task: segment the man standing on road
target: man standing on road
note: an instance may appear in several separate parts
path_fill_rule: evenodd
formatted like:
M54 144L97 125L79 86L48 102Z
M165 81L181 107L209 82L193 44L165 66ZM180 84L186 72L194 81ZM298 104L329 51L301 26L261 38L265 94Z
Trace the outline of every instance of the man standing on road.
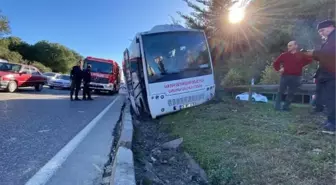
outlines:
M91 81L91 65L88 65L86 69L83 72L83 86L84 84L83 91L83 100L94 100L91 97L91 91L89 85ZM86 97L87 95L87 99Z
M81 68L82 60L80 60L75 67L74 65L70 73L70 77L72 81L71 85L70 94L70 98L71 102L73 99L73 95L75 90L75 100L77 101L81 100L78 98L78 94L79 92L81 87L82 77L82 72Z
M276 99L275 107L276 111L281 109L285 111L289 111L290 110L289 106L293 100L295 93L300 84L302 72L303 67L307 65L312 62L312 58L308 57L297 51L298 47L296 41L290 41L287 46L288 48L288 52L282 53L276 60L273 64L275 70L280 72L281 76L280 83ZM288 87L286 100L282 108L281 103L282 96L286 91Z
M330 133L334 134L336 128L335 123L335 79L336 73L335 66L336 62L335 43L335 22L331 20L327 20L318 24L317 29L321 36L327 38L326 42L322 45L321 49L317 50L311 50L304 52L302 52L308 56L312 56L315 59L319 61L319 72L318 76L317 81L321 83L320 85L323 92L323 96L324 104L326 105L328 117L325 123L323 132Z

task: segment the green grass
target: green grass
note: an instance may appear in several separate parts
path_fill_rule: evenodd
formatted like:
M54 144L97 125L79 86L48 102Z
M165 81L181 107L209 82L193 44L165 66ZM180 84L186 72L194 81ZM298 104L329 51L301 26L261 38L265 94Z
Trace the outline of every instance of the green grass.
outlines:
M212 183L218 185L232 185L236 184L257 185L271 185L275 184L296 185L322 185L335 184L335 136L322 134L319 123L324 121L325 118L320 115L310 115L308 106L301 106L293 105L293 112L277 112L273 110L273 104L238 102L225 96L220 103L210 103L197 107L188 109L166 117L162 118L163 128L165 131L169 131L172 135L184 138L184 148L195 157L195 158L206 171Z

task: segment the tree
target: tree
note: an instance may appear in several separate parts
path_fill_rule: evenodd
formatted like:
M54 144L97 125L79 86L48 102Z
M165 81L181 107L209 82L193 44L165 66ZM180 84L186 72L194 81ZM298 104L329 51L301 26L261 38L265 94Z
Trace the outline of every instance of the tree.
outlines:
M178 12L178 13L185 21L187 27L204 29L208 38L215 67L215 73L216 81L221 81L232 68L241 73L245 81L249 80L252 76L256 79L262 79L262 72L266 67L268 62L273 62L272 58L277 55L286 50L287 43L291 40L297 40L301 48L313 48L320 45L320 38L316 31L316 24L323 19L335 17L335 0L284 0L280 1L276 0L252 0L247 3L245 7L245 19L239 24L232 25L228 21L229 8L235 3L230 0L182 0L195 11L188 15ZM310 71L314 71L315 65L309 65L304 77L308 79Z
M224 79L222 80L221 85L224 86L233 86L240 85L246 83L246 82L243 77L241 72L237 70L232 68L233 69L230 69L228 73L226 75Z
M180 25L181 23L181 21L176 19L172 16L170 15L171 20L171 24L174 25Z
M22 57L18 52L10 51L9 49L2 47L0 47L0 59L5 59L5 60L17 63L20 63L22 61Z
M243 28L241 25L231 25L228 20L229 8L236 2L231 0L183 0L190 7L195 10L189 15L185 14L181 12L177 12L185 21L187 26L191 28L200 29L205 30L207 36L210 44L212 48L218 47L223 49L227 52L238 50L245 50L247 45L246 39L242 38L239 34Z
M265 69L262 73L261 77L260 84L278 84L280 79L280 74L274 70L273 66L271 65L267 65Z
M69 70L81 57L79 54L69 49L64 46L57 43L50 43L47 41L41 41L32 46L36 54L35 55L35 60L40 62L45 65L53 69L54 71L59 72L67 73Z
M38 66L44 65L45 69L50 68L54 71L59 72L65 73L69 72L69 70L78 60L82 58L78 53L60 44L56 43L51 43L47 41L40 41L33 45L28 44L17 37L8 37L0 39L0 57L1 57L10 61L17 62L23 62L34 63L34 61L39 63Z
M7 17L3 15L2 16L2 12L0 9L0 36L1 36L11 33L11 29L9 25L9 21Z

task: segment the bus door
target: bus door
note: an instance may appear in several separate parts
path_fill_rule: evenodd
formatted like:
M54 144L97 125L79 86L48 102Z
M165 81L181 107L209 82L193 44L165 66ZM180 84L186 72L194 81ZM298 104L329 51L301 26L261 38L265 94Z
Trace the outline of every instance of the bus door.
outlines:
M124 52L125 69L125 75L124 73L126 85L128 90L129 95L130 95L134 96L133 87L132 87L133 85L131 75L131 70L129 58L129 53L127 49Z
M134 97L138 102L138 99L142 94L141 78L140 75L141 75L139 69L139 58L133 58L131 59L130 60L131 75L132 81L132 87L134 91Z
M128 94L130 102L134 111L137 115L140 115L138 108L136 105L135 101L133 85L132 75L131 62L129 60L129 53L127 49L126 49L124 53L124 59L126 66L126 70L125 79L128 91Z
M145 79L145 75L147 75L146 71L144 71L143 64L144 66L144 62L142 60L141 50L140 45L138 42L137 45L139 49L140 56L138 60L137 59L138 68L138 72L139 76L138 74L140 85L141 91L146 108L148 107L147 95Z

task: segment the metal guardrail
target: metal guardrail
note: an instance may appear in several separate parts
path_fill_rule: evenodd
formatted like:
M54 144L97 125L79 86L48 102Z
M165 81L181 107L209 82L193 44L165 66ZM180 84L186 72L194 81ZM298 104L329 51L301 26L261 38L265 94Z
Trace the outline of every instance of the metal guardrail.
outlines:
M278 90L279 86L280 85L239 85L241 86L226 87L222 90L225 92L233 94L232 95L244 92L248 92L250 93L254 92L262 94L268 94L272 95L272 100L275 100L275 96ZM309 96L310 97L315 93L316 85L314 84L301 84L303 85L299 86L297 92L294 94L301 96L301 103L304 103L305 101L305 96Z
M245 92L250 90L250 89L255 92L262 93L275 93L278 91L279 85L240 85L242 86L226 87L225 86L224 91L229 92ZM315 84L301 84L303 85L299 86L297 91L296 94L306 95L310 95L314 94L316 86Z

